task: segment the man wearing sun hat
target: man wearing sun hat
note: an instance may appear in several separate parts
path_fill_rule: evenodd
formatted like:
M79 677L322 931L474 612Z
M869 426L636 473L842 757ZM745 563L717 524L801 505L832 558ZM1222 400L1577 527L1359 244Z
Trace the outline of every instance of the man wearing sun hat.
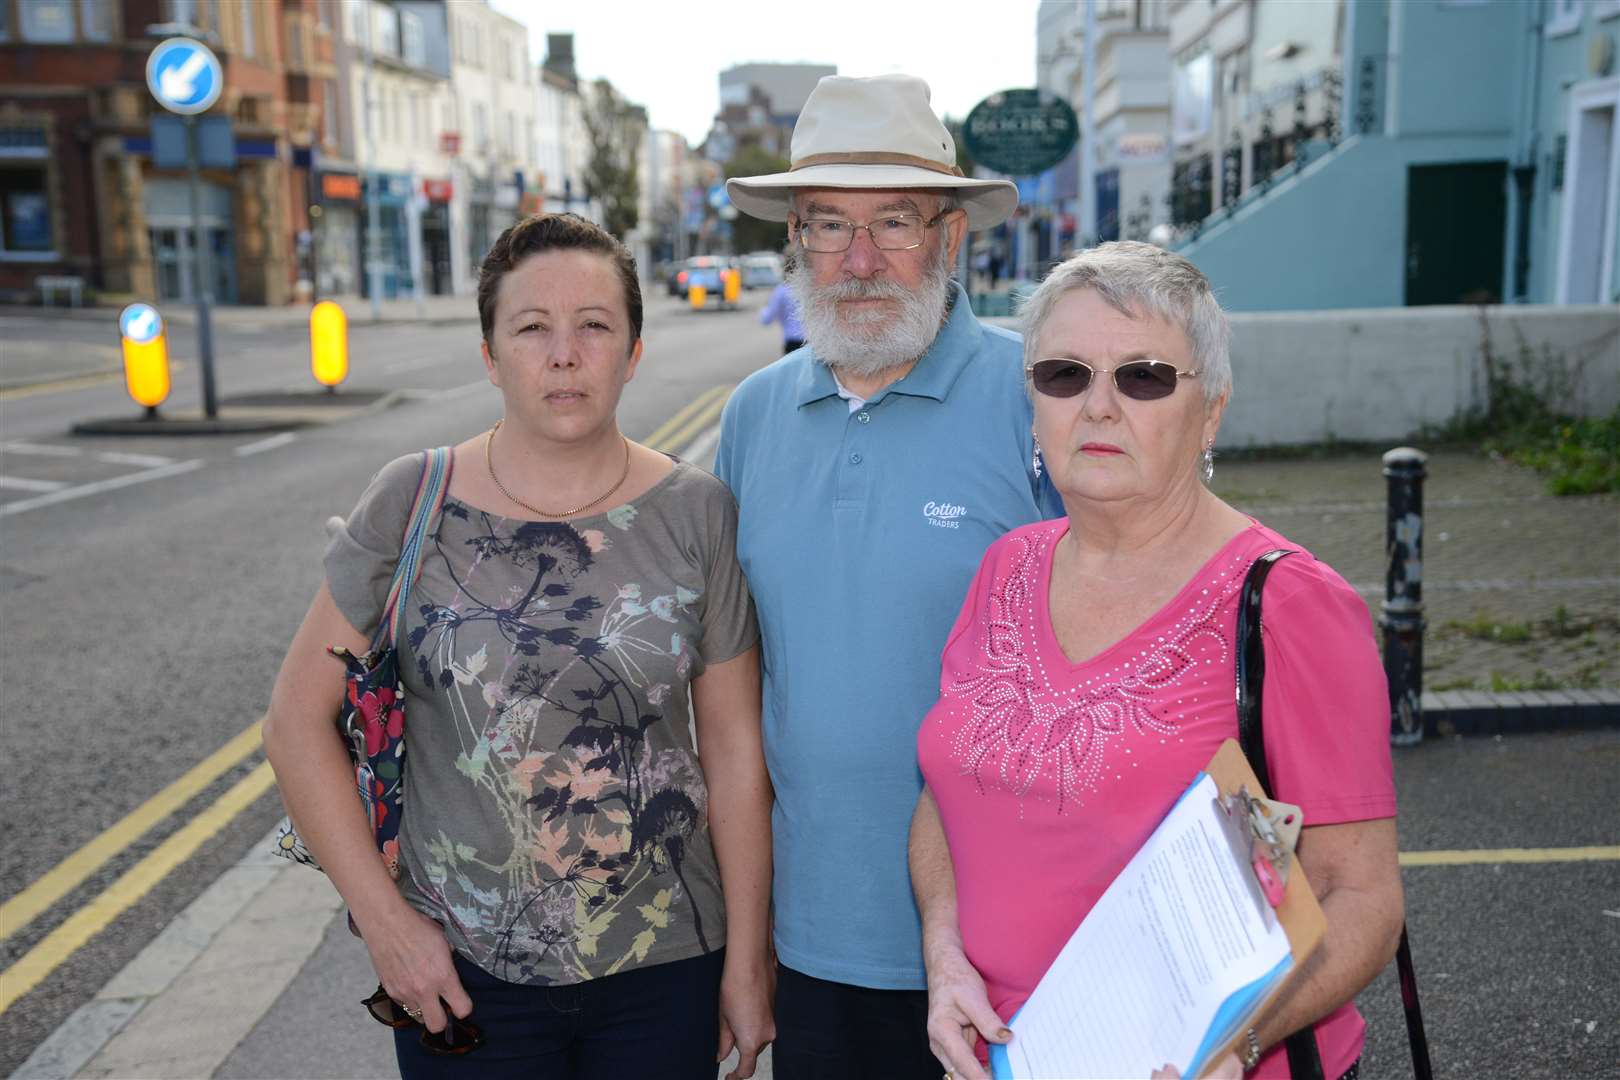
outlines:
M1017 206L1014 184L963 177L951 136L930 107L928 86L912 76L826 77L809 96L793 134L789 172L728 180L729 198L745 214L787 223L796 254L790 276L808 344L745 379L724 410L716 470L739 500L738 552L755 598L762 630L766 754L774 786L774 936L779 962L774 1067L777 1080L830 1077L939 1078L940 1067L929 1051L920 929L907 869L907 828L922 785L915 761L918 725L938 693L939 657L986 546L1010 528L1063 512L1033 463L1032 412L1023 388L1020 338L978 322L950 272L967 232L1001 223Z

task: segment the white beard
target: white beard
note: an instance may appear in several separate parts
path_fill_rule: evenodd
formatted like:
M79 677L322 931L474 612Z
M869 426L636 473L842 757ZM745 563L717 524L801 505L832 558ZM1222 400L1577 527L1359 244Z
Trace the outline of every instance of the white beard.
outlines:
M815 285L806 257L796 258L786 278L799 307L802 325L816 356L835 372L867 379L918 360L932 344L941 327L951 283L947 246L941 243L916 292L885 279L847 279L828 285ZM888 299L898 301L899 312L863 311L840 314L839 301L860 299Z

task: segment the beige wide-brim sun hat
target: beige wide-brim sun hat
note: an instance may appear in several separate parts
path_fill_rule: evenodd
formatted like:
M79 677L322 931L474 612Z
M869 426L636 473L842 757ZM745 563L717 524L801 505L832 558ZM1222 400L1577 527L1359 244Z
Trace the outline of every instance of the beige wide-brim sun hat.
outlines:
M789 172L728 179L725 191L740 211L764 220L787 221L795 189L951 189L967 213L969 229L988 229L1010 217L1018 204L1017 188L1011 181L966 178L957 166L954 139L931 108L929 87L922 79L895 74L863 78L824 76L808 98L792 133Z

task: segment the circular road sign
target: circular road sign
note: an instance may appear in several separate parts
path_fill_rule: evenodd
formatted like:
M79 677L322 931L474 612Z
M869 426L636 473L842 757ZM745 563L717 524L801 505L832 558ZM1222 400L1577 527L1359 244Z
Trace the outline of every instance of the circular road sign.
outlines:
M183 115L192 115L205 112L218 100L223 88L223 73L219 60L205 44L190 38L178 37L162 41L150 54L146 68L147 85L158 103L171 112Z
M144 303L133 303L122 310L119 319L119 329L122 337L137 344L146 344L154 340L163 333L163 325L161 317L156 308Z
M991 95L974 107L963 124L963 139L967 152L976 163L1010 176L1035 176L1062 161L1074 147L1078 138L1078 123L1073 109L1061 97L1035 89L1011 89Z

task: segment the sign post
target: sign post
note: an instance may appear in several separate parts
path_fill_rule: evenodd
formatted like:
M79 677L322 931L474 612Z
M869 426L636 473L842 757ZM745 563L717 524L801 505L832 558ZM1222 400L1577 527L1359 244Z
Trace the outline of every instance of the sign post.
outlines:
M147 85L162 107L185 118L187 163L190 187L191 231L196 282L198 340L204 415L211 419L218 415L213 359L211 325L212 277L210 249L201 218L200 172L197 116L210 108L218 99L223 89L223 73L219 60L206 45L191 38L179 37L163 40L150 54L146 67Z

